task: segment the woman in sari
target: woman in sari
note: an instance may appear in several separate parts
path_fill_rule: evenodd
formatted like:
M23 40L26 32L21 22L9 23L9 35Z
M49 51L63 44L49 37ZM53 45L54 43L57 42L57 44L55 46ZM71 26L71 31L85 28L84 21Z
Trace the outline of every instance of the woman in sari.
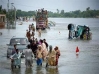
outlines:
M38 66L41 65L42 65L42 60L43 62L42 57L42 49L41 45L38 45L37 54L36 52L37 61L36 61Z
M58 46L55 47L56 55L56 67L58 64L58 60L60 55L60 51L58 47Z
M56 58L56 54L55 50L52 50L52 46L49 47L48 58L47 56L48 61L48 65L53 66L55 66Z

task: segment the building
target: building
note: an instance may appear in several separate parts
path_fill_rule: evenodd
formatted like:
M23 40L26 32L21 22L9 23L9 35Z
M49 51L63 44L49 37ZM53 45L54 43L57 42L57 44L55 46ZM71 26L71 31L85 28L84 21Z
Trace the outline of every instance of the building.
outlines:
M0 28L4 28L5 26L6 15L4 14L0 14Z

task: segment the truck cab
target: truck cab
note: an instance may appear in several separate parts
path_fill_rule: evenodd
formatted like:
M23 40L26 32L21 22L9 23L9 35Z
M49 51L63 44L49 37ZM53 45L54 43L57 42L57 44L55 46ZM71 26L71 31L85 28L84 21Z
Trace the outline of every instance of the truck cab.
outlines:
M42 9L38 9L36 16L36 27L37 31L39 29L45 30L47 28L48 22L47 10Z
M46 27L45 21L43 20L39 20L36 24L36 29L43 29L43 31Z

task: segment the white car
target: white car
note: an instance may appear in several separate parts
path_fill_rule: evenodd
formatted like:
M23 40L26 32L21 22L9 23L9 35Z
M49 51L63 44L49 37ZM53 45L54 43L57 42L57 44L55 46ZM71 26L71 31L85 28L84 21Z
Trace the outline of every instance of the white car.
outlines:
M24 55L24 51L27 47L27 46L29 43L27 39L28 38L23 38L19 37L21 38L15 37L14 37L10 39L10 43L6 45L8 46L7 53L7 58L9 58L12 54L12 50L14 50L14 44L18 45L16 46L17 50L18 48L21 53L22 51L22 56L20 57L26 57Z

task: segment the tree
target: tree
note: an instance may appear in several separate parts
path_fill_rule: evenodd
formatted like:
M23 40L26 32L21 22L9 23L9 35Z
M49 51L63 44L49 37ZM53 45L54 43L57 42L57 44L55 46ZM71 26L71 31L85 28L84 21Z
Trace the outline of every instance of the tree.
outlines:
M61 10L61 14L64 14L64 10Z
M57 8L57 12L59 15L59 10Z
M2 9L2 5L0 5L0 13Z
M64 12L65 14L64 10L61 10L61 14L60 12L62 18L63 16L64 18Z
M90 9L90 7L88 7L87 6L86 11L89 11Z
M75 10L75 11L66 12L63 10L60 11L60 13L58 9L57 8L57 12L54 12L48 11L48 17L76 17L74 18L82 17L86 18L99 16L99 10L90 10L90 7L88 7L87 6L86 11ZM17 13L17 17L30 17L34 15L35 18L36 15L36 11L30 11L26 12L26 11L17 10L16 15ZM3 12L4 14L4 11Z

